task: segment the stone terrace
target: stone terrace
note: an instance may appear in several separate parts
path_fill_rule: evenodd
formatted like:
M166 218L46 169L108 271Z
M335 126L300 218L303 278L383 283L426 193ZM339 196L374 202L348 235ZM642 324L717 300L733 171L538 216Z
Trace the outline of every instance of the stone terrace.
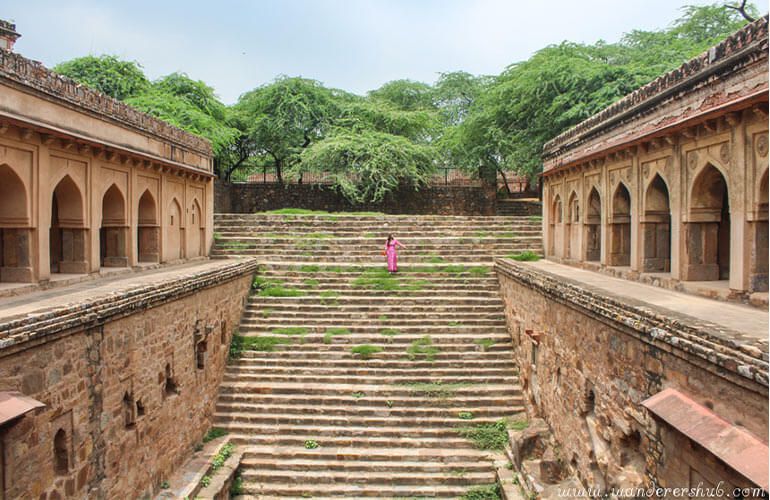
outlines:
M242 464L243 492L250 498L305 497L422 497L459 498L472 487L495 483L494 453L477 449L456 428L494 422L501 418L517 418L525 410L492 265L494 258L526 250L541 252L538 219L508 217L290 216L217 214L215 255L257 255L265 265L256 284L262 289L250 296L240 328L241 335L261 343L229 365L220 393L215 425L227 429L233 442L245 447ZM393 278L387 274L381 252L387 232L393 232L409 249L400 253L400 274ZM369 359L352 353L351 347L371 344L377 351ZM308 449L306 442L318 443L318 448ZM470 421L459 418L467 411Z

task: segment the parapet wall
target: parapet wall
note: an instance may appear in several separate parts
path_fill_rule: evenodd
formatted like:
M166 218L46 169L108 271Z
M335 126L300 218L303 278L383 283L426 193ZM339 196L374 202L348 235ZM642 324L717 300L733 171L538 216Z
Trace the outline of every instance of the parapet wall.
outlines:
M496 264L505 310L530 414L545 418L562 447L562 459L575 469L585 486L604 488L639 485L686 486L695 477L709 478L707 482L725 481L725 485L746 486L752 483L698 446L655 420L641 403L667 387L680 391L737 428L745 429L767 444L768 408L767 343L703 322L694 322L684 316L662 314L643 303L625 300L513 261L501 260Z
M353 205L340 194L329 187L313 185L291 184L284 185L272 184L229 184L216 181L215 186L215 213L250 213L285 208L298 208L331 211L379 211L390 214L476 215L495 215L495 188L464 186L433 186L422 188L418 191L407 188L400 189L387 196L383 202L374 204Z
M20 317L0 320L0 378L3 391L18 391L47 405L0 429L3 449L4 498L150 498L200 441L211 424L218 388L223 376L233 330L237 327L256 264L252 259L189 266L174 277L61 306Z

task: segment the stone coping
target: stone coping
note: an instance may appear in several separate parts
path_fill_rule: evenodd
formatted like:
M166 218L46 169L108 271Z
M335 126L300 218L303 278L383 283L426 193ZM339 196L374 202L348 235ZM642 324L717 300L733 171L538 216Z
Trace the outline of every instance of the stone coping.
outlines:
M221 284L255 272L260 264L256 259L240 258L211 261L179 269L153 280L151 274L142 276L139 283L130 279L113 282L85 298L68 302L60 300L48 302L44 299L39 301L40 307L31 312L3 316L0 310L0 358L60 335L94 327L192 294L200 290ZM60 291L66 298L67 287ZM35 303L35 296L31 295L30 300Z
M746 26L710 49L673 70L657 78L599 112L574 126L545 144L543 148L543 158L550 158L558 155L563 151L574 147L588 136L595 135L611 127L614 122L622 119L625 114L637 114L644 105L653 105L655 100L666 97L668 93L684 86L690 87L707 78L720 66L730 62L734 59L743 59L760 48L768 40L768 16L764 16ZM765 52L763 57L768 58Z
M168 141L188 147L208 157L212 154L211 144L208 140L185 131L170 124L138 110L118 100L82 85L45 67L42 63L24 57L17 53L0 49L0 76L26 88L30 88L54 98L94 113L105 119L117 121L125 126L135 128Z
M593 317L631 333L642 341L661 347L666 346L666 350L687 359L694 356L712 367L711 371L722 377L729 373L768 387L768 342L737 331L640 301L614 295L604 290L509 259L498 259L495 264L495 269L498 273L532 289L551 299L581 311Z

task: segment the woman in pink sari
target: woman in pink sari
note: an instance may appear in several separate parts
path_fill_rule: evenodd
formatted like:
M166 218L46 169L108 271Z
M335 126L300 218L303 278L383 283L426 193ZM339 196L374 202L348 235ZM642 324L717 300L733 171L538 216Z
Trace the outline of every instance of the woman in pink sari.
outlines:
M398 271L397 260L397 247L406 248L404 245L394 238L392 234L389 234L386 244L385 254L387 258L388 270L390 273L394 273Z

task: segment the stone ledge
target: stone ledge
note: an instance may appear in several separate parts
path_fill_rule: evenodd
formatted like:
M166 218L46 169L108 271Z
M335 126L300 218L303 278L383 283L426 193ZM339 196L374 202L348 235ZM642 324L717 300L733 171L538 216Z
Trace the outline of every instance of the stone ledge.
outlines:
M686 359L697 358L713 367L712 371L723 378L726 372L768 387L768 344L738 332L690 316L665 314L657 311L655 307L644 303L614 296L607 292L506 259L498 259L495 264L495 271L552 299L626 331L630 331L645 343L668 346L668 350Z
M138 285L127 289L99 295L93 298L17 316L0 319L0 357L14 353L60 334L66 334L85 329L97 327L107 322L126 316L190 295L199 290L225 283L256 271L259 265L257 259L243 258L213 269L197 270L193 267L189 272L148 285Z

